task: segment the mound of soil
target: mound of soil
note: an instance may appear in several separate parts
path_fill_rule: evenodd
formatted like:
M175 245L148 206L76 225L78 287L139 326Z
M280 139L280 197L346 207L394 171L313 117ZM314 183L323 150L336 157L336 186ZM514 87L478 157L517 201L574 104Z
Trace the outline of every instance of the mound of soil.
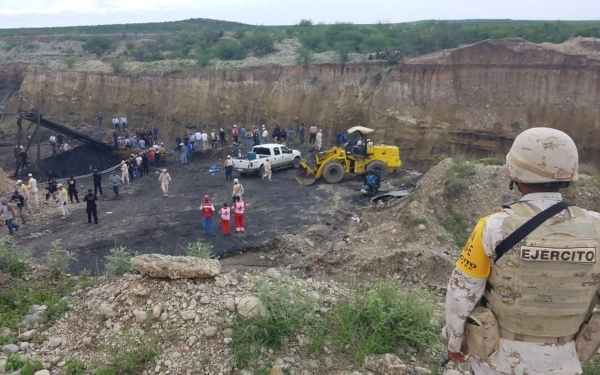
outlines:
M115 153L107 152L89 144L83 144L66 152L60 153L55 156L51 156L41 160L40 171L42 181L50 177L55 178L67 178L72 175L75 176L82 176L90 173L93 167L103 170L113 166L120 162L119 156ZM26 177L28 173L35 173L35 166L31 162L29 167L19 172L19 177Z

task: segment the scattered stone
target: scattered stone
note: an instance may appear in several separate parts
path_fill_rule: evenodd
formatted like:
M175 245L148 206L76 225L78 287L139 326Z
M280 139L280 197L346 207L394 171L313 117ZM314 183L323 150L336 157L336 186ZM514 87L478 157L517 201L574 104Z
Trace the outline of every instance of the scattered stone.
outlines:
M222 333L224 338L231 338L233 334L233 330L230 328L225 328Z
M50 371L45 369L43 370L41 370L34 373L34 375L50 375Z
M56 356L52 357L50 361L52 365L56 365L60 362L62 358L59 356Z
M159 319L163 311L163 306L162 304L158 304L153 307L152 312L153 318L158 319Z
M116 316L116 312L114 306L110 304L104 303L100 305L99 312L101 314L107 318L112 318Z
M272 278L277 279L281 277L281 273L275 269L274 268L270 268L265 271L265 275Z
M205 327L204 330L204 335L207 337L211 337L215 336L218 330L218 327L212 326L210 327Z
M365 360L364 367L377 375L401 375L407 373L407 366L396 356L392 354L384 354L382 355L376 355L368 356Z
M281 367L278 365L274 366L273 367L269 373L269 375L283 375L283 371Z
M416 366L415 368L414 368L416 372L420 375L430 375L433 373L430 370L425 368Z
M227 309L228 310L232 312L235 311L236 307L235 300L232 298L230 298L226 301L225 305Z
M187 344L187 345L191 347L191 345L192 347L197 340L197 337L196 336L192 336L188 339Z
M92 344L92 337L85 337L82 339L82 343L84 346L88 346Z
M200 300L201 303L206 304L210 304L211 302L211 298L208 296L203 296Z
M19 352L19 348L17 345L13 344L8 344L3 346L2 347L2 352L9 356L15 353Z
M221 266L219 261L215 259L203 259L194 257L174 256L155 254L145 254L131 258L131 263L134 269L138 270L142 275L161 278L180 279L212 278L219 274L221 270Z
M59 347L62 343L63 342L62 338L58 337L59 338L54 338L49 341L48 345L50 348L54 348Z
M163 312L160 316L160 320L164 322L164 321L168 320L168 314L167 312Z
M138 323L142 323L147 320L147 315L145 311L134 310L133 313L135 317L136 322Z
M238 314L245 318L249 318L255 316L267 316L268 312L266 308L262 303L259 298L251 296L247 297L243 297L239 302L237 306L237 310Z
M451 369L448 369L443 372L443 375L461 375L461 373L459 371Z
M37 331L34 329L35 330L30 330L25 332L18 336L18 339L21 341L30 341L34 336Z
M426 225L421 223L421 224L418 225L418 229L419 231L423 231L426 230Z
M29 343L27 342L21 342L19 345L19 347L20 351L25 352L29 349Z
M328 357L325 357L324 360L324 362L327 367L331 367L333 364L333 362L332 358Z
M186 310L181 313L181 315L183 320L186 321L194 320L196 317L196 313L192 310Z

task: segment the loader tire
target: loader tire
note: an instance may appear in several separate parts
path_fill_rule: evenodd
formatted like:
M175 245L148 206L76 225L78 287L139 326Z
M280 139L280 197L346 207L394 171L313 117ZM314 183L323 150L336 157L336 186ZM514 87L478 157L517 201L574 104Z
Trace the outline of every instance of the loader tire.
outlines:
M345 174L343 164L336 162L332 161L327 163L324 167L322 175L325 181L330 184L335 184L341 182Z
M366 168L367 171L374 171L378 172L380 177L380 181L386 178L388 170L386 165L384 162L376 160L369 163Z

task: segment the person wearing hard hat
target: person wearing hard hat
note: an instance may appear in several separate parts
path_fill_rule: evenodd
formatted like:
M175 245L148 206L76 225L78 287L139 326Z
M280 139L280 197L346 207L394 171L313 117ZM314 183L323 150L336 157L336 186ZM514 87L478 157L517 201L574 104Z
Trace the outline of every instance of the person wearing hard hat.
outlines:
M163 194L164 197L168 197L168 195L169 185L171 181L171 177L168 172L167 174L167 169L162 169L161 173L159 176L159 183L160 183Z
M562 131L549 128L531 128L517 136L505 159L511 188L516 187L523 196L519 201L505 204L503 210L480 219L462 251L448 283L446 299L446 324L442 333L448 340L448 359L461 363L469 360L472 374L480 375L515 374L582 374L581 363L588 361L596 354L600 345L600 315L592 312L595 306L600 279L600 263L597 258L600 245L600 214L564 202L560 189L569 187L570 183L578 180L578 150L572 139Z
M17 180L16 183L18 189L20 194L23 196L26 203L25 207L28 212L31 212L31 209L29 208L30 202L31 204L30 199L29 188L21 181L23 180Z
M123 160L120 165L121 174L121 178L123 186L130 184L130 177L129 175L127 162L124 160Z
M62 184L58 184L57 187L57 195L56 202L62 216L61 219L65 219L69 217L69 213L67 205L68 197L68 193L66 189L64 189Z
M244 193L244 189L243 185L239 182L239 179L235 178L233 181L232 195L233 205L235 202L235 197L238 196L241 198L242 198Z
M227 155L227 159L226 157L224 164L225 170L226 181L231 181L232 179L233 167L234 165L233 160L230 155Z
M322 141L323 137L322 130L318 130L317 134L316 135L316 149L317 151L321 151L322 145Z
M200 208L203 214L204 222L203 229L204 227L204 235L208 235L215 236L214 230L213 223L213 216L215 209L213 205L210 201L210 197L208 195L204 195L204 200L200 206Z
M30 172L28 175L29 178L28 181L27 189L28 187L29 192L35 206L36 210L39 208L39 194L37 185L37 181Z

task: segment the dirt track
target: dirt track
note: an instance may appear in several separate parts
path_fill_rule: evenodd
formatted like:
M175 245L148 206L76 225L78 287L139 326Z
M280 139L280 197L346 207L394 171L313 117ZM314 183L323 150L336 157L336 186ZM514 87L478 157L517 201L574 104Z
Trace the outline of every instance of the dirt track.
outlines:
M255 176L238 176L246 191L244 198L250 206L246 214L246 234L223 237L220 233L220 224L215 216L215 237L203 237L202 217L199 207L203 194L209 194L217 209L226 199L230 203L231 182L226 182L223 169L213 176L208 170L212 164L222 165L215 154L213 159L206 159L183 166L172 161L166 165L173 179L169 198L163 198L156 172L135 181L131 186L121 187L121 200L116 200L107 180L108 176L103 177L104 194L101 198L100 225L88 224L83 203L70 205L71 217L62 221L57 209L45 219L22 227L19 231L20 240L36 260L42 258L53 240L61 238L67 249L74 252L77 259L70 269L75 272L85 268L102 273L104 258L112 246L121 245L142 253L159 253L177 255L181 253L181 246L200 238L213 244L215 255L226 256L255 249L281 234L298 233L315 224L324 223L333 227L344 226L349 222L349 214L356 207L365 203L365 199L355 189L360 187L361 177L348 177L339 185L330 185L320 182L308 187L300 187L294 179L296 171L291 169L275 171L272 182L263 181ZM81 197L93 185L90 179L80 179L78 183ZM252 262L257 260L254 254Z

